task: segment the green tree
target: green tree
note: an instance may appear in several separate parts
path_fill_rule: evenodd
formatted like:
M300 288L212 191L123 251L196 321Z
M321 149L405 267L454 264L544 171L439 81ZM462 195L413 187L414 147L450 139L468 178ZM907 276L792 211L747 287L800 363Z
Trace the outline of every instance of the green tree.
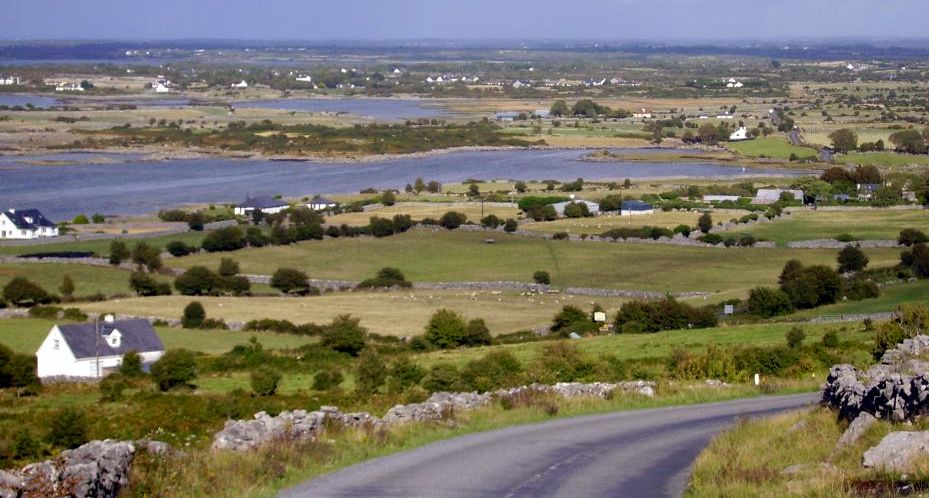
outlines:
M487 326L483 319L473 319L468 322L459 344L470 347L476 346L489 345L493 343L493 339Z
M446 309L440 309L433 314L425 328L425 339L435 346L444 349L453 348L459 346L465 333L466 325L463 318L456 312Z
M72 224L77 225L85 225L90 223L90 221L87 216L86 214L78 214L73 218L72 223Z
M223 287L223 282L219 275L207 268L202 266L193 266L175 279L174 287L183 295L209 295L218 293Z
M197 377L197 368L194 353L184 349L175 349L168 351L156 362L152 365L151 370L152 379L161 391L168 391L176 387L187 385Z
M59 287L59 291L63 297L67 299L71 299L75 291L75 285L73 281L69 275L65 275L62 280L61 284Z
M147 271L154 272L160 269L163 265L160 254L161 252L160 247L152 246L145 242L137 242L133 249L131 257L133 262L138 266L147 268Z
M359 394L364 394L368 395L376 392L384 383L386 379L388 371L384 363L378 354L372 349L367 349L360 355L358 359L356 381L356 389Z
M381 203L386 206L393 206L396 202L396 197L392 190L385 190L381 196Z
M420 383L426 374L425 370L405 356L401 356L390 365L388 372L389 377L388 384L391 388L391 390L398 393Z
M863 270L869 264L869 259L860 248L860 246L855 246L849 245L841 249L837 257L838 271L841 273L855 272Z
M790 313L793 309L790 298L786 293L779 289L766 287L757 287L750 290L747 305L750 313L766 318Z
M450 230L456 229L466 222L467 218L465 214L458 212L453 211L449 211L442 215L439 221L440 226Z
M510 218L509 217L504 224L504 231L508 233L512 233L516 231L518 228L518 222L514 219Z
M552 105L550 109L550 113L552 116L559 117L565 116L570 113L570 109L565 100L560 99L555 101Z
M270 283L271 287L277 289L283 293L290 294L304 295L310 293L312 289L309 283L309 279L307 275L301 271L287 268L279 268L272 276Z
M98 213L94 213L91 217L91 219L92 223L97 224L101 224L105 222L105 218L102 214Z
M545 285L550 285L551 281L550 276L548 272L543 270L538 270L533 275L533 280L536 284Z
M708 212L704 212L698 219L697 225L700 230L704 233L709 233L713 226L713 222L711 214Z
M903 230L899 233L898 240L898 244L909 247L918 243L929 243L929 237L923 232L916 229L908 228Z
M365 343L367 335L367 331L364 327L360 326L360 319L345 314L337 317L328 325L324 329L321 335L321 345L336 351L348 354L352 356L357 356L365 347Z
M138 351L130 350L124 354L119 369L119 373L127 377L136 377L144 374L142 366L142 358Z
M30 306L46 304L52 301L52 297L43 288L29 280L23 277L13 277L3 288L3 298L7 301L17 306Z
M237 226L230 226L217 229L210 232L203 238L202 247L206 252L213 252L234 251L244 248L246 244L245 234L241 228Z
M120 240L115 240L110 243L109 258L109 263L114 266L117 266L130 258L130 253L125 242Z
M231 277L239 274L240 270L239 264L234 260L230 258L221 258L218 272L220 276L225 277Z
M857 149L858 145L858 135L851 129L844 128L833 131L828 136L836 152L844 154Z
M481 193L479 188L477 184L475 183L471 183L468 188L467 195L468 197L473 198L479 197Z
M525 193L528 189L526 182L522 181L516 181L514 185L514 190L518 193Z
M889 139L894 146L897 152L913 154L926 154L926 142L925 138L918 130L912 129L907 130L899 131L892 134Z
M421 177L417 177L412 187L413 191L418 194L426 190L426 185L423 178Z
M282 375L276 370L265 366L257 368L250 373L250 384L254 393L259 396L273 396L277 391Z
M196 301L191 302L185 306L181 320L183 328L197 328L201 326L206 318L206 313L204 308L200 302Z
M802 328L798 326L793 326L786 334L786 338L787 344L791 349L795 349L801 347L806 335Z

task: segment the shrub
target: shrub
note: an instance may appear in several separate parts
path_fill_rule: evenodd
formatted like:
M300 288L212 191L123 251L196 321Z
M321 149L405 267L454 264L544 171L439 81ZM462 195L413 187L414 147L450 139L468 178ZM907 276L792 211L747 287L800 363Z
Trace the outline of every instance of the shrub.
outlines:
M143 375L142 362L142 357L136 350L130 350L124 354L119 369L119 373L127 377L135 377Z
M820 265L804 267L798 262L791 260L785 266L780 277L782 290L789 296L792 304L795 308L802 309L814 308L821 305L834 303L841 292L841 281L837 272L831 268Z
M566 232L560 231L562 232L557 232L552 235L552 239L555 240L565 240L569 239L569 234Z
M88 433L89 431L89 423L87 417L83 411L77 408L68 407L59 410L52 415L49 424L48 442L56 447L75 448L89 441Z
M0 343L0 388L6 388L10 387L19 388L27 388L39 386L39 381L36 374L36 360L34 356L15 353L10 349Z
M359 356L358 361L356 380L356 389L359 394L371 394L376 392L385 382L387 375L387 369L380 357L373 349L367 349Z
M231 226L217 229L207 234L202 243L202 248L209 252L235 251L243 248L246 244L245 234L239 226Z
M130 276L129 284L131 289L140 296L171 295L171 290L170 285L166 282L157 282L154 277L142 271L134 271Z
M901 231L898 237L898 244L907 246L911 246L915 244L924 244L929 243L929 237L923 232L916 229L908 228Z
M692 230L690 226L685 224L680 224L682 225L679 225L673 229L673 233L679 233L686 237L689 237Z
M119 240L115 240L110 243L109 256L109 263L112 265L117 266L130 258L130 253L125 242Z
M73 219L71 223L75 225L85 225L90 223L90 221L86 214L77 214Z
M283 268L279 268L272 276L270 283L272 287L286 294L291 294L304 295L310 293L312 289L309 283L308 275L298 270Z
M581 202L572 202L565 206L564 211L564 216L568 218L579 218L591 216L589 210L586 204Z
M149 270L147 271L154 272L161 268L163 264L160 256L161 252L158 247L148 245L146 242L137 242L133 249L131 256L133 263L139 266L143 266Z
M262 247L268 244L268 239L259 227L248 227L245 236L245 240L248 246L253 247Z
M394 224L390 219L374 216L370 218L368 227L371 235L378 238L389 236L395 234L395 228Z
M55 306L35 306L29 309L28 313L30 317L46 319L53 319L53 320L58 318L59 313L63 312L62 308Z
M206 318L206 313L204 308L200 302L196 301L193 301L184 307L181 323L183 328L200 328Z
M836 240L840 242L852 242L858 239L853 235L848 233L844 233L835 237L835 241Z
M536 284L545 285L550 285L551 281L550 274L546 271L540 270L533 273L533 280Z
M466 346L476 346L489 345L493 343L493 339L487 326L483 319L473 319L468 322L463 335L461 338L460 344Z
M276 393L282 376L281 373L269 367L261 367L251 372L250 377L250 385L254 393L258 396L270 396Z
M157 362L152 365L151 370L152 379L161 391L168 391L176 387L187 385L197 377L197 367L194 353L183 349L168 350Z
M446 309L440 309L433 314L425 328L425 338L432 344L437 347L444 349L457 347L461 342L465 332L466 325L463 318L456 312Z
M193 266L175 279L174 287L183 295L193 296L194 295L205 295L218 294L223 288L223 283L221 278L217 274L205 267L201 266Z
M713 245L717 245L723 241L723 237L718 234L709 233L698 238L702 242Z
M790 313L793 309L790 298L786 293L779 289L766 287L757 287L750 290L747 304L750 313L766 318Z
M314 390L323 391L333 389L339 386L344 380L343 376L340 370L333 368L332 369L319 371L314 375L312 387Z
M439 225L447 229L451 230L456 229L467 221L467 217L462 213L453 211L449 211L444 214L439 220Z
M708 212L704 212L698 219L697 224L698 228L705 233L709 233L713 226L713 222L711 214Z
M472 391L485 392L504 387L514 386L520 384L522 368L519 362L511 352L503 350L489 352L480 359L469 361L461 371L460 380L464 389Z
M394 361L389 370L389 374L388 384L391 392L398 393L420 383L427 373L419 366L411 361L407 357L403 356Z
M175 257L182 257L191 254L196 251L195 247L188 246L188 245L180 241L172 241L167 244L166 249L168 253Z
M336 351L356 356L365 348L365 340L367 336L367 330L360 326L360 319L351 317L350 315L340 315L333 320L322 332L321 345Z
M849 280L843 281L843 288L842 293L848 300L861 300L879 297L880 293L879 288L875 282L861 278L855 278Z
M101 401L106 402L116 402L121 400L123 396L123 392L129 387L124 377L118 373L114 373L103 378L98 385L101 396Z
M481 219L481 225L486 228L497 229L503 221L495 215L491 214Z
M23 277L14 277L3 287L3 298L7 301L17 306L30 306L46 304L52 301L51 295L38 285Z
M824 335L822 341L822 345L827 348L834 348L838 347L840 343L838 335L835 330L828 330Z
M504 231L508 233L512 233L516 231L518 228L518 224L516 220L511 218L508 218L504 224Z
M387 190L382 193L380 201L385 206L393 206L396 202L396 197L393 191Z
M538 359L535 371L536 381L547 383L564 382L570 382L582 380L593 374L594 364L573 344L563 341L557 341L545 345Z
M367 279L358 284L358 288L387 288L396 287L409 288L413 284L407 281L403 273L398 269L389 267L385 267L380 270L375 278L371 279Z
M901 254L901 262L903 266L911 269L916 276L925 278L929 276L929 246L922 243L916 243L908 250L904 250Z
M448 363L439 363L432 366L427 374L422 381L422 387L431 392L451 392L463 390L464 388L461 384L460 376L456 366Z
M637 300L626 303L620 308L615 323L616 329L625 332L637 331L646 332L653 332L689 328L702 328L713 327L718 324L714 310L710 308L696 308L680 302L669 296L659 301L649 301Z
M863 270L869 262L869 259L860 248L860 246L855 246L849 245L841 249L837 257L838 271L841 273L855 272Z
M786 339L788 347L792 349L797 349L801 347L806 335L802 328L798 326L793 326L786 334Z
M65 308L63 311L62 318L67 321L82 322L88 320L88 315L79 309L77 308Z
M59 292L61 293L62 297L68 300L72 299L74 293L76 289L75 285L73 281L69 275L65 275L59 288Z
M552 331L557 333L561 336L566 336L573 332L580 334L584 334L597 329L597 324L593 322L588 314L576 306L570 305L565 305L559 313L555 315L551 329Z

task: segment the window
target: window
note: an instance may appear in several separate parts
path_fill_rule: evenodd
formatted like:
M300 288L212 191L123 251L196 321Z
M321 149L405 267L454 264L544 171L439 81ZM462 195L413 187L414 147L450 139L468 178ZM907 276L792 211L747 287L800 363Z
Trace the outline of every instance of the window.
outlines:
M56 339L55 338L53 345L53 349L55 350L59 350L60 348L60 340Z

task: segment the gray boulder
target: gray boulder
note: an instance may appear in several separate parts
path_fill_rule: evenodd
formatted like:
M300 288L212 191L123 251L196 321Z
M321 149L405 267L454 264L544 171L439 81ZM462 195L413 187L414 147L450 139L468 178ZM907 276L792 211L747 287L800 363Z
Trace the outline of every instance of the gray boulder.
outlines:
M866 431L878 421L873 415L866 412L862 412L853 420L837 442L836 449L839 450L855 443L862 437Z
M929 431L915 432L908 432L903 431L888 433L879 444L867 450L864 454L862 463L864 467L891 472L905 473L913 470L913 465L917 460L929 456Z

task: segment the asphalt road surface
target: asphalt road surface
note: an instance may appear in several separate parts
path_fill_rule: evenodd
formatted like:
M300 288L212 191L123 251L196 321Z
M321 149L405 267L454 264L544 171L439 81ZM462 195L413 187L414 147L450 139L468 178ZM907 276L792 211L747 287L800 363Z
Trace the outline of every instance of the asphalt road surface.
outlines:
M714 436L740 417L768 415L809 405L817 399L817 394L757 398L719 403L623 412L558 420L469 435L435 443L413 450L369 461L305 483L280 494L280 498L337 497L471 498L562 497L570 498L599 497L679 497L685 488L693 461Z

